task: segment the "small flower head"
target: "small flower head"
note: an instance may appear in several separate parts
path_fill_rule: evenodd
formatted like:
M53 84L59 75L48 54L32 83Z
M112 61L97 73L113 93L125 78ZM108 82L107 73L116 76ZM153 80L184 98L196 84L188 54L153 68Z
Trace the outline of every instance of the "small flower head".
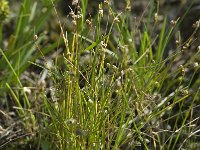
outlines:
M39 37L35 34L33 37L33 39L35 42L38 38Z
M110 65L112 64L108 63L105 65L109 68L112 66Z
M92 22L88 19L86 19L86 23L90 26L92 25Z
M74 11L71 10L71 12L69 14L73 19L75 15Z
M72 5L78 5L79 0L73 0L72 3Z
M176 26L177 22L178 21L171 20L170 23L172 26Z
M76 20L73 20L72 23L75 27L77 25Z
M4 20L8 17L10 10L9 9L8 2L5 0L0 0L0 22Z
M103 15L103 12L102 5L99 4L99 14L102 18Z
M154 15L154 20L156 24L158 21L158 14L156 12Z
M175 41L178 46L180 44L180 40L177 40Z
M118 17L115 17L114 20L115 23L119 23L120 21Z
M183 65L180 65L180 70L183 77L185 74L185 69Z
M197 51L200 52L200 44L197 48Z
M127 1L126 8L127 11L131 11L131 6L130 1Z
M200 26L200 20L199 20L194 23L196 24L193 24L194 29L195 28L199 28Z
M193 67L196 68L199 66L198 62L194 62Z
M118 68L114 65L112 65L112 69L116 71Z
M104 0L104 3L108 5L110 5L110 0Z

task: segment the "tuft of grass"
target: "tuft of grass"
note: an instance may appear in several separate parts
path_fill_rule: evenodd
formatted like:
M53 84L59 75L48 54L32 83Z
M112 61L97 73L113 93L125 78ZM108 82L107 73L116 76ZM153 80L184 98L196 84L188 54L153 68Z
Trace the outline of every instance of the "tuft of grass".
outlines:
M56 64L53 72L52 69L50 75L54 83L50 100L44 94L44 100L45 108L49 115L49 121L47 126L40 133L44 133L42 141L48 142L52 149L153 149L174 149L181 148L186 141L182 140L189 134L195 136L192 132L196 131L195 127L191 125L197 118L192 117L194 107L198 101L199 90L191 89L191 84L197 70L199 70L199 66L194 69L192 77L186 80L185 70L187 64L181 66L173 70L174 62L181 54L178 47L174 54L165 59L164 54L170 39L172 37L175 25L168 27L167 18L162 21L162 28L158 35L154 35L150 27L153 23L156 30L156 25L152 16L149 16L150 21L146 24L141 22L142 30L137 27L130 31L130 13L127 8L126 13L117 14L114 12L111 5L104 3L99 4L99 8L96 20L91 21L84 17L79 18L75 15L85 16L85 0L81 4L77 4L77 6L72 17L75 28L71 36L66 37L66 43L71 42L66 49L70 51L63 55L65 67L61 71ZM105 17L107 20L105 28L102 28L102 21ZM105 15L104 8L111 13ZM136 38L137 34L140 38L139 44ZM199 84L195 81L192 85ZM86 52L86 56L81 55ZM85 56L86 61L82 61ZM80 14L74 13L78 11Z

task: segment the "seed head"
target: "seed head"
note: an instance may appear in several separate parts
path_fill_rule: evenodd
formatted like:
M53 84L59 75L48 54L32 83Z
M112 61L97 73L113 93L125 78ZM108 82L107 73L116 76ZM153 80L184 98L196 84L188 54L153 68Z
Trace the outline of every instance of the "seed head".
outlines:
M99 3L99 14L102 18L103 14L103 10L101 5Z
M200 20L199 20L194 23L196 24L193 24L194 29L195 28L199 28L200 26Z
M180 44L180 41L178 40L176 40L176 44Z
M180 65L180 68L182 76L186 75L185 74L185 69L183 65Z
M200 52L200 44L197 48L197 51Z
M10 11L9 8L9 6L7 0L0 0L0 22L4 21L8 16Z
M74 20L73 19L72 23L75 27L76 25L76 21Z
M109 69L111 65L110 64L110 63L107 63L106 65Z
M78 5L78 0L73 0L72 3L72 5Z
M33 38L33 39L35 42L38 38L39 37L35 34Z
M116 72L117 68L115 65L112 65L112 67Z
M108 0L104 0L104 3L108 5L110 5L110 1Z
M154 15L154 20L157 24L158 18L158 14L156 12Z
M178 21L171 20L170 23L172 26L176 26L177 22Z
M120 21L118 17L115 17L114 20L114 22L119 23Z
M86 19L86 22L90 27L92 23L91 22L89 19Z
M193 67L196 68L199 66L198 62L194 62Z

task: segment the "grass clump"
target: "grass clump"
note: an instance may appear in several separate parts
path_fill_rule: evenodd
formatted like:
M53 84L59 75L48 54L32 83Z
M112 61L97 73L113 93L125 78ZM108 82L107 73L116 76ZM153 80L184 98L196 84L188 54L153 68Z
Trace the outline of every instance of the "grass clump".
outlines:
M183 47L189 48L188 42L182 43L179 42L172 54L168 56L165 55L170 40L176 31L175 24L168 26L167 18L159 21L155 18L159 13L159 9L156 9L151 0L146 10L150 10L149 14L144 14L143 18L139 20L132 20L130 1L126 2L124 13L115 13L114 7L109 0L99 4L97 14L94 18L87 14L87 10L88 0L82 0L81 2L75 1L73 2L75 9L70 11L69 18L74 26L73 32L66 32L60 22L61 33L65 46L63 55L55 59L51 67L47 66L42 68L48 70L50 79L50 87L43 90L36 99L41 105L33 115L38 128L37 137L39 137L35 142L43 149L181 149L195 146L198 139L198 132L199 116L194 113L198 110L199 96L200 96L198 87L200 79L197 77L199 70L199 63L194 61L194 57L199 53L192 55L186 63L179 64L182 54L186 50ZM146 17L146 20L141 20ZM161 26L160 30L157 29Z
M142 29L136 28L130 29L131 21L130 10L126 9L125 13L116 14L108 1L104 3L99 4L98 13L94 21L90 18L85 20L81 16L86 16L77 3L75 11L71 11L72 21L75 26L73 33L69 35L65 36L67 53L63 54L64 60L64 69L60 70L55 64L55 70L50 73L54 83L52 96L48 101L45 97L46 108L50 115L50 124L44 130L49 137L45 139L52 147L62 149L70 148L73 149L176 149L185 146L183 141L187 136L188 133L192 134L196 129L191 125L197 118L191 117L193 108L198 102L199 91L191 88L197 84L193 77L199 69L199 65L195 68L190 78L186 79L185 71L187 63L173 69L175 65L174 60L178 58L182 52L179 46L174 54L164 59L164 53L175 28L175 24L168 28L166 18L162 23L162 30L156 36L150 27L152 23L155 29L157 26L150 15L149 22L139 22ZM102 28L104 18L106 21L104 28ZM141 37L138 43L136 36Z

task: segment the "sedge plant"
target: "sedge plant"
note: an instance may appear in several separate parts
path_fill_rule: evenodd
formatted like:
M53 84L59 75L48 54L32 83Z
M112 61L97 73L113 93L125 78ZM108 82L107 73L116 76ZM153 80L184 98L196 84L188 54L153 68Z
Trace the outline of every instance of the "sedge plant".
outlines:
M158 24L156 19L154 13L158 14L159 10L154 7L153 3L146 7L153 11L148 17L148 22L141 21L139 25L134 27L130 26L132 22L130 12L130 1L126 1L126 9L124 13L116 14L109 0L99 4L97 16L93 20L86 17L86 11L87 1L83 0L76 3L75 10L70 13L73 23L75 27L73 33L63 34L66 45L66 53L63 54L64 62L64 69L60 69L56 64L54 70L50 70L50 76L54 83L51 94L51 98L44 97L45 109L49 115L48 125L41 128L42 142L47 143L49 149L156 149L175 149L183 147L192 136L195 138L195 134L198 129L191 125L200 118L193 118L193 110L198 102L199 91L195 88L199 82L199 78L194 81L194 77L199 69L199 64L191 61L188 63L193 64L193 73L186 79L185 69L189 66L187 63L173 69L176 58L181 56L185 43L180 44L171 56L164 56L168 44L175 31L176 24L167 25L167 18L162 21L162 29L156 36L154 32ZM139 43L136 39L137 35L140 38ZM106 17L107 23L102 23ZM153 23L153 32L150 28Z

